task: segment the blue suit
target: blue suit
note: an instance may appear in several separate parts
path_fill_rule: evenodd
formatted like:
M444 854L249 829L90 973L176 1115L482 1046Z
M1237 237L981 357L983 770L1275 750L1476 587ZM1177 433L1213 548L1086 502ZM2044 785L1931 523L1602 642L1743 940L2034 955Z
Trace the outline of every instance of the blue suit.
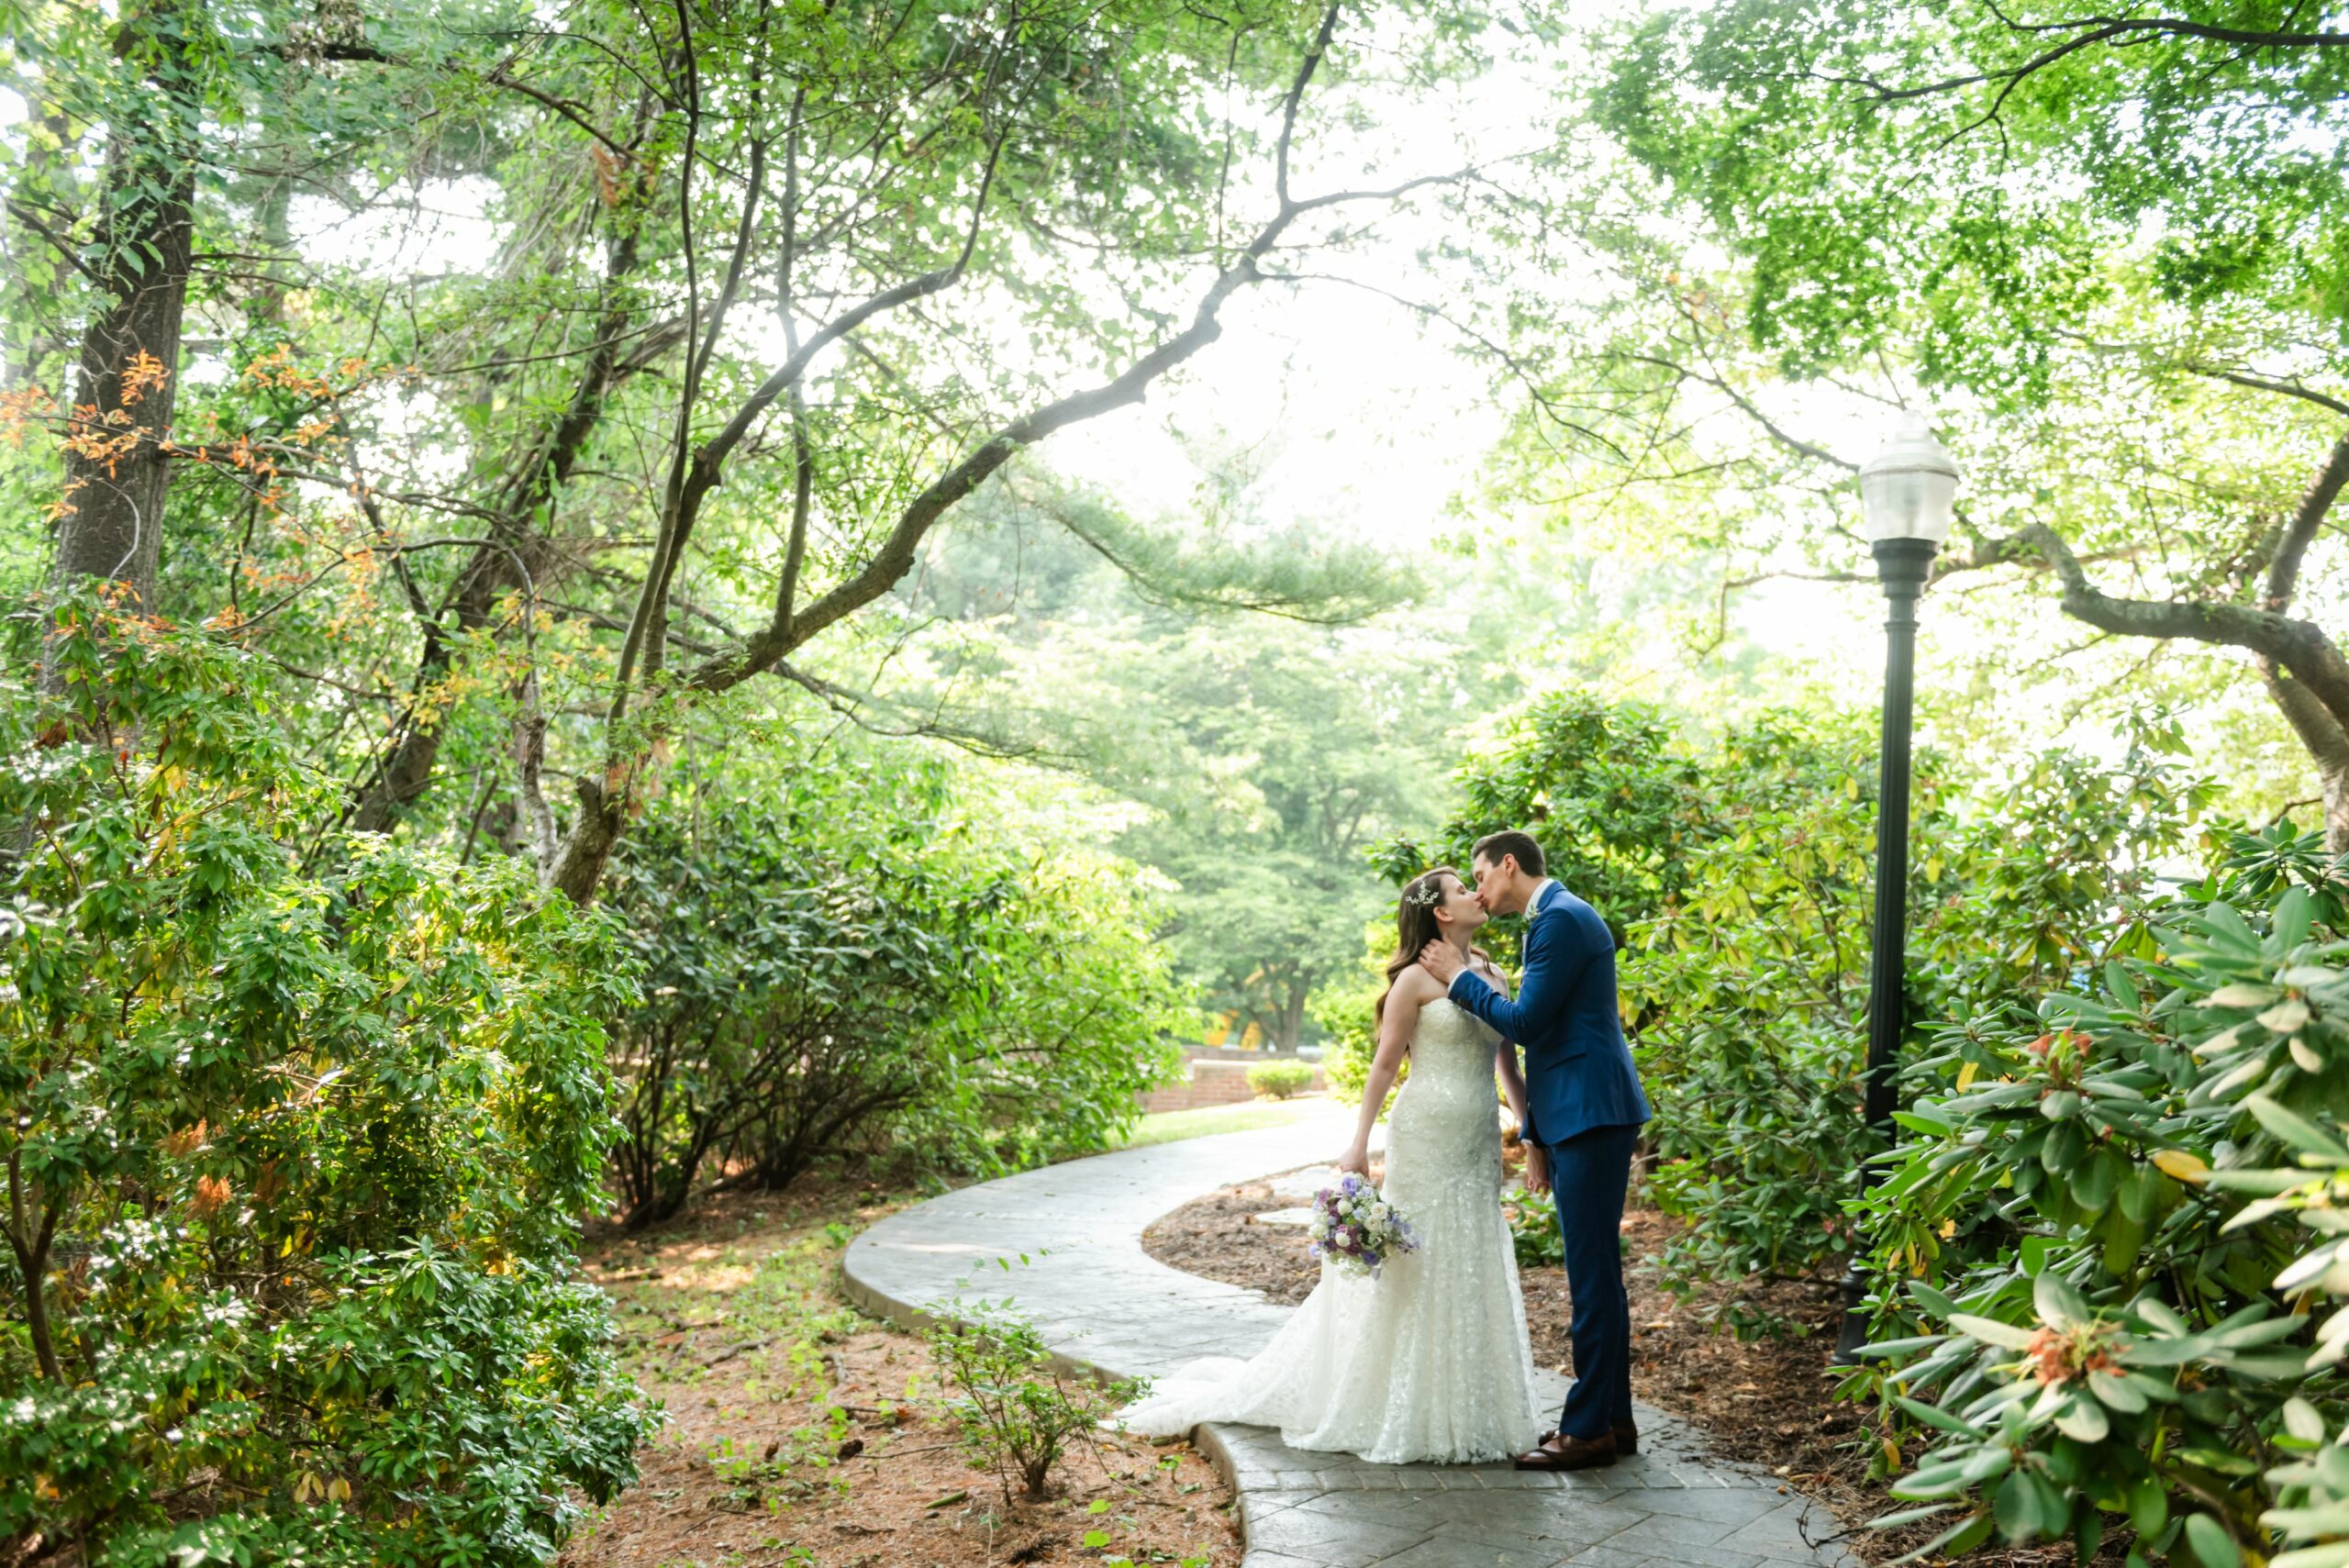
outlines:
M1620 1227L1638 1129L1651 1114L1620 1025L1613 938L1592 906L1553 882L1545 884L1528 910L1520 995L1512 1001L1471 971L1455 976L1449 995L1522 1049L1528 1094L1527 1137L1548 1153L1572 1298L1571 1332L1576 1376L1557 1426L1563 1435L1594 1440L1631 1422L1629 1310L1621 1273Z

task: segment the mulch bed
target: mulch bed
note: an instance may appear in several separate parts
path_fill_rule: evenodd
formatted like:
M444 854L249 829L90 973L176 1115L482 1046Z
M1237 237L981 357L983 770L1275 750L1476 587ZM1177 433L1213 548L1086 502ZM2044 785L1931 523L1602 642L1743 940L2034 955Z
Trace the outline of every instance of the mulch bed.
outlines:
M1894 1499L1867 1473L1881 1442L1862 1407L1832 1402L1830 1362L1841 1312L1841 1296L1832 1279L1763 1280L1702 1286L1683 1297L1664 1287L1656 1262L1682 1223L1651 1207L1626 1212L1627 1281L1633 1327L1633 1391L1642 1401L1685 1418L1703 1431L1715 1456L1761 1466L1830 1508L1849 1531L1843 1544L1866 1560L1887 1562L1932 1539L1933 1525L1880 1533L1864 1530L1866 1520L1910 1505ZM1301 1227L1254 1224L1254 1215L1299 1204L1261 1182L1232 1186L1171 1211L1144 1231L1143 1247L1152 1257L1186 1272L1259 1290L1281 1305L1301 1302L1319 1278ZM1545 1266L1520 1270L1534 1359L1561 1372L1570 1371L1569 1303L1563 1268ZM2072 1559L2069 1545L2027 1549L1985 1548L1968 1557L1971 1562L2043 1568ZM1779 1336L1740 1340L1729 1326L1742 1322L1780 1324ZM1512 1184L1522 1158L1513 1146L1508 1151Z
M839 1293L838 1251L846 1235L890 1210L897 1201L856 1182L807 1183L787 1194L720 1196L648 1237L592 1234L583 1258L588 1275L613 1296L632 1374L668 1410L669 1425L640 1451L640 1480L590 1519L562 1554L563 1568L732 1568L736 1565L805 1564L830 1568L1077 1568L1116 1560L1236 1568L1241 1554L1230 1489L1189 1445L1104 1436L1065 1456L1046 1499L1006 1498L995 1477L967 1460L941 1404L946 1393L923 1340L860 1316ZM1092 1531L1108 1533L1107 1546L1084 1545Z

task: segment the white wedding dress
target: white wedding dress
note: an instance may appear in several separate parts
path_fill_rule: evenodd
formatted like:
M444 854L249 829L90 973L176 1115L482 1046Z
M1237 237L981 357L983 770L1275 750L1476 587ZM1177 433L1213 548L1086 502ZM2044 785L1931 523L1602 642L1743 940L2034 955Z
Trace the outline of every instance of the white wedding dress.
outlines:
M1494 1070L1497 1037L1465 1009L1441 998L1422 1008L1411 1051L1411 1072L1389 1115L1383 1192L1419 1236L1419 1250L1388 1260L1377 1279L1348 1274L1324 1262L1320 1282L1266 1347L1248 1362L1218 1357L1193 1362L1156 1383L1147 1397L1118 1413L1127 1429L1151 1435L1182 1435L1202 1421L1275 1426L1292 1449L1350 1451L1376 1463L1490 1462L1534 1447L1544 1425L1536 1411L1530 1346L1512 1242L1499 1203L1502 1175Z

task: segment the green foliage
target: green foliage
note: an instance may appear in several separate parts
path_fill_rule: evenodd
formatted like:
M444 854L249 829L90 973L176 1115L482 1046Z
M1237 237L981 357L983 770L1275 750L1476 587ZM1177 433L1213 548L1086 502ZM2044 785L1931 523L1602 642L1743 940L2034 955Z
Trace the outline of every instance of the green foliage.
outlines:
M1874 863L1874 725L1773 711L1729 728L1710 745L1682 741L1654 710L1573 693L1543 700L1515 723L1497 751L1463 770L1464 807L1432 851L1398 843L1382 851L1389 873L1407 876L1438 859L1464 864L1475 838L1517 822L1531 827L1560 878L1620 931L1620 1004L1653 1108L1653 1191L1661 1207L1690 1222L1666 1255L1667 1273L1682 1278L1812 1273L1849 1251L1846 1201L1854 1173L1876 1149L1860 1116ZM1942 759L1920 758L1913 800L1908 1016L1920 1040L1926 1021L2038 995L2143 931L2111 916L2148 895L2152 864L2180 848L2209 788L2181 770L2176 726L2157 717L2132 726L2131 746L2116 765L2052 751L1955 794ZM1330 1053L1332 1084L1358 1084L1367 1034ZM1486 943L1508 949L1513 930Z
M303 870L314 787L269 713L256 660L80 606L62 614L56 695L0 686L0 820L14 825L0 910L0 1141L15 1197L5 1221L16 1262L0 1280L0 1536L70 1531L97 1562L533 1562L551 1559L578 1511L573 1492L602 1500L634 1475L634 1448L653 1419L615 1369L602 1296L569 1276L573 1216L592 1198L611 1122L603 1024L635 995L609 919L540 895L518 866L473 869L375 840L324 845L326 873Z
M2099 34L2087 10L2054 0L2017 6L1964 0L1925 17L1885 5L1799 9L1750 0L1700 10L1661 6L1631 26L1595 105L1598 116L1753 258L1753 318L1758 337L1797 361L1824 364L1915 334L1933 379L1960 378L2020 405L2044 390L2034 375L2062 352L2057 328L2123 289L2254 332L2284 314L2330 334L2349 311L2349 257L2331 237L2349 208L2349 183L2326 141L2342 121L2341 62L2275 7L2199 8Z
M931 639L958 693L977 678L993 683L1001 708L1041 702L1049 744L1077 753L1096 782L1131 803L1113 842L1169 881L1163 938L1207 1010L1282 1051L1345 1021L1313 998L1349 976L1382 901L1379 878L1362 862L1363 848L1386 835L1423 832L1437 823L1456 748L1442 713L1474 711L1513 691L1503 624L1466 615L1389 613L1372 628L1333 629L1322 622L1392 606L1433 562L1372 560L1330 542L1286 552L1322 594L1283 600L1276 615L1201 615L1152 579L1106 565L1057 525L1094 528L1100 506L1051 495L1030 504L1027 484L973 504L924 577L922 604L954 621ZM1241 475L1204 468L1200 487L1213 512L1194 528L1213 540L1286 538Z
M1139 1380L1100 1384L1070 1374L1056 1364L1035 1327L1008 1310L978 1304L954 1303L952 1317L932 1330L930 1344L934 1358L954 1392L947 1407L959 1424L969 1456L996 1474L1008 1502L1015 1477L1030 1498L1045 1496L1051 1471L1072 1440L1083 1438L1117 1407L1139 1398L1148 1386Z
M1575 496L1565 521L1618 506L1717 575L1720 638L1752 562L1807 561L1824 573L1865 573L1851 481L1894 406L1928 413L1965 470L1963 497L1930 615L1971 651L1972 687L1940 705L2003 751L2079 723L2099 687L2166 696L2232 729L2231 809L2247 812L2305 795L2313 770L2342 822L2341 716L2221 648L2254 639L2271 668L2317 622L2343 556L2327 529L2289 530L2269 519L2324 516L2338 485L2315 480L2339 439L2339 350L2349 312L2349 250L2337 239L2349 187L2333 144L2343 116L2340 51L2278 6L2199 6L2120 17L2065 0L1954 0L1947 6L1659 1L1610 23L1581 105L1675 221L1603 239L1625 286L1599 306L1519 326L1520 345L1579 342L1551 398L1608 410L1586 458L1562 464L1547 437L1546 403L1524 415L1525 494ZM2116 636L2100 651L2062 616Z
M2349 1490L2332 1440L2349 1418L2334 1369L2349 1334L2349 1313L2319 1319L2310 1308L2349 1284L2336 1251L2349 1100L2349 886L2315 840L2287 832L2232 836L2221 872L2158 916L2147 940L2040 1001L2035 1021L1951 1027L1927 1066L1945 1085L1915 1104L1900 1163L1865 1206L1888 1278L1913 1277L1884 1307L1921 1332L1876 1349L1891 1369L1863 1380L1934 1443L1896 1494L1957 1515L1936 1549L1954 1552L1984 1540L2072 1541L2085 1560L2111 1515L2124 1515L2138 1537L2134 1561L2163 1553L2207 1566L2265 1559L2310 1566L2349 1554L2332 1545Z
M1511 1236L1516 1260L1520 1267L1564 1266L1564 1239L1556 1214L1554 1189L1533 1194L1519 1186L1503 1195L1503 1210Z
M1693 1223L1670 1257L1675 1270L1720 1278L1809 1272L1847 1251L1850 1177L1876 1146L1859 1121L1874 874L1874 820L1862 783L1873 770L1874 745L1853 725L1821 733L1780 717L1730 735L1709 772L1727 829L1699 836L1680 864L1681 891L1635 934L1624 965L1626 1006L1655 1105L1658 1202ZM1943 785L1946 762L1924 758L1914 795L1906 1018L1919 1045L1935 1019L1973 1017L2065 983L2079 967L2143 940L2140 929L2112 917L2148 895L2153 865L2180 851L2209 788L2177 764L2176 733L2157 723L2143 728L2117 765L2051 751L1956 794Z
M1315 993L1310 1001L1310 1016L1330 1036L1320 1065L1334 1099L1358 1106L1376 1050L1375 1006L1385 987L1384 964L1387 956L1378 937L1373 937L1373 952ZM1409 1062L1407 1056L1388 1094L1388 1106L1409 1073Z
M1679 744L1675 723L1649 704L1610 701L1591 693L1571 689L1541 698L1512 717L1499 747L1459 770L1461 803L1432 846L1400 838L1378 846L1373 858L1390 881L1398 884L1433 864L1452 864L1468 875L1474 841L1488 833L1515 828L1531 832L1543 850L1548 873L1589 901L1617 932L1658 907L1679 886L1682 846L1714 828L1708 808L1736 806L1706 798L1697 761ZM1515 929L1491 928L1483 940L1501 952L1514 954Z
M1311 1064L1297 1061L1275 1061L1249 1067L1246 1073L1248 1083L1258 1096L1276 1100L1286 1099L1305 1090L1313 1078L1315 1070Z
M1338 636L1304 627L1221 622L1166 629L1152 640L1105 653L1100 673L1126 695L1113 698L1126 735L1105 774L1153 809L1152 817L1119 837L1120 850L1162 870L1174 883L1166 939L1209 1007L1257 1027L1267 1044L1289 1051L1301 1041L1313 993L1359 953L1364 922L1377 910L1378 886L1361 863L1361 849L1378 835L1431 815L1443 736L1437 728L1394 724L1415 671L1363 660Z
M757 787L732 771L673 792L611 877L609 896L644 967L649 998L622 1026L629 1093L616 1167L634 1226L674 1215L711 1162L739 1184L782 1188L822 1157L900 1149L935 1166L991 1173L1113 1146L1138 1114L1135 1096L1174 1073L1179 1054L1163 1036L1178 1003L1142 908L1101 859L1027 842L956 799L950 769L906 753L838 751L822 768L771 757L781 781Z

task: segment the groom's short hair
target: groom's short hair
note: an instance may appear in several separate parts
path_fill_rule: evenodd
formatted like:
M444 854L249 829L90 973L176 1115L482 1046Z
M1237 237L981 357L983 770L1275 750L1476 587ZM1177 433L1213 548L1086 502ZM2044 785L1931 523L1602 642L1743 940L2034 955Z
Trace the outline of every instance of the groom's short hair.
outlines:
M1496 866L1505 857L1514 857L1520 871L1538 879L1546 873L1544 854L1537 841L1529 834L1517 830L1506 830L1484 836L1474 843L1471 861L1481 859Z

